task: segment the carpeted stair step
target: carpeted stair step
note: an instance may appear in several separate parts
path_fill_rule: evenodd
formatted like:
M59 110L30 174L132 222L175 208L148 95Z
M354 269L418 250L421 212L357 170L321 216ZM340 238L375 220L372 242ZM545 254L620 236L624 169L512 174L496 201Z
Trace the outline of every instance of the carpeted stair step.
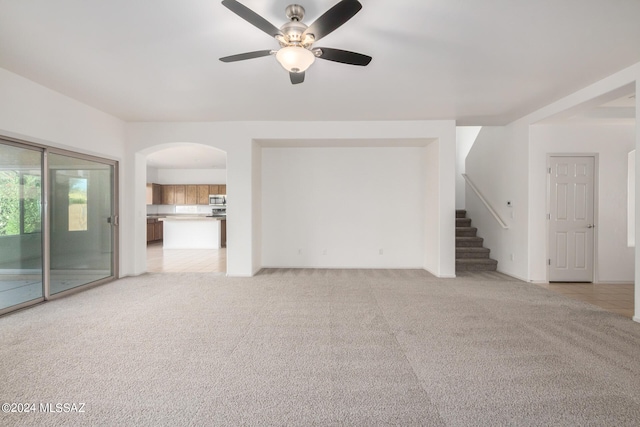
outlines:
M471 219L466 217L466 210L456 210L456 272L467 271L497 271L497 261L490 258L490 249L483 247L484 239L477 236L477 228L471 226Z
M488 248L480 247L457 247L456 250L456 259L472 259L470 258L479 259L485 259L489 258L490 251Z
M461 247L482 247L483 245L483 241L484 239L480 237L456 237L456 247L460 248Z
M497 261L489 258L467 258L465 259L456 259L456 271L496 271L497 267Z
M456 227L456 237L475 237L477 232L477 228L475 227Z
M456 227L470 227L471 225L471 219L469 218L456 218Z

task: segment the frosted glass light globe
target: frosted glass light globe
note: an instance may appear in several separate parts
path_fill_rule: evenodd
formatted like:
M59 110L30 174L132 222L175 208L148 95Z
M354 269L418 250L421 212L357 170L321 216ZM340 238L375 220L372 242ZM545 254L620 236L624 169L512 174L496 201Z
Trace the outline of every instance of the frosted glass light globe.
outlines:
M276 59L283 67L286 70L293 73L300 73L305 71L315 60L315 55L309 50L305 48L297 46L290 46L279 49L276 55Z

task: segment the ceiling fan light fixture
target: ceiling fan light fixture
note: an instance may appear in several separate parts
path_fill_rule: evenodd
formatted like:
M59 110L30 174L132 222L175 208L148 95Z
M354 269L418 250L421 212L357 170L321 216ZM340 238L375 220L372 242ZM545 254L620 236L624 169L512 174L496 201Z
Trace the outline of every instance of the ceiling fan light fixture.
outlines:
M313 52L305 48L297 46L290 46L288 47L284 47L278 50L276 54L276 58L283 68L289 72L296 73L300 73L306 71L313 63L316 57Z

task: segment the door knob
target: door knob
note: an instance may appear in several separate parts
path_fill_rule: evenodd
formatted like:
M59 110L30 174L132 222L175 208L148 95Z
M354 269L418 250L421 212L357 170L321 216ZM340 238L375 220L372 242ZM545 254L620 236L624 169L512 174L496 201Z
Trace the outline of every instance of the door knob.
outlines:
M593 228L596 226L592 224L589 224L585 227L589 228Z

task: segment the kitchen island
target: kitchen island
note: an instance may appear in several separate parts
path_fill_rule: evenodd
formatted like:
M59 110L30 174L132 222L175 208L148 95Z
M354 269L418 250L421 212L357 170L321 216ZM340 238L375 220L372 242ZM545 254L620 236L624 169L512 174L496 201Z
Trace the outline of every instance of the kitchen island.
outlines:
M159 220L164 222L163 249L219 249L221 246L221 221L227 219L224 217L212 217L179 215L181 216L168 216Z

